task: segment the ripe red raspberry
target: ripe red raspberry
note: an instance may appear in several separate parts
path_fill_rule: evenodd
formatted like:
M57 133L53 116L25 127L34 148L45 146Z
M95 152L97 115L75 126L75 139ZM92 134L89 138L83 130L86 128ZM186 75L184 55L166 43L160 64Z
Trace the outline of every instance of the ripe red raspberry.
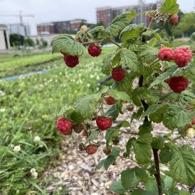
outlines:
M172 25L177 25L179 21L179 16L176 14L172 15L169 19L169 23Z
M96 119L96 123L99 129L103 131L109 129L112 125L112 119L108 117L102 116L98 116Z
M125 70L124 69L120 67L115 67L117 68L113 68L112 71L112 78L116 81L122 81L125 77Z
M181 48L176 48L175 51L175 55L174 53L175 58L175 62L178 66L179 67L183 67L187 66L187 64L191 61L192 57L192 53L191 50L186 47L179 47Z
M186 77L180 76L174 76L164 82L167 82L170 88L176 93L180 93L185 90L188 86L189 82L188 79L184 78Z
M73 56L64 54L64 61L67 66L71 68L75 67L78 63L79 65L79 60L78 56Z
M62 134L66 135L70 135L72 132L72 126L73 126L72 122L68 119L66 119L62 117L58 118L56 123L56 127Z
M195 125L195 116L192 121L192 125Z
M96 154L97 149L97 145L93 144L89 144L91 145L86 146L85 151L90 155L94 154L95 152Z
M113 105L117 102L116 101L112 96L108 96L104 98L107 105Z
M174 50L171 48L162 48L159 50L158 57L159 59L163 61L170 61L174 60Z
M91 43L88 47L88 52L91 56L96 57L100 55L101 53L101 48L95 44L93 43L92 45Z

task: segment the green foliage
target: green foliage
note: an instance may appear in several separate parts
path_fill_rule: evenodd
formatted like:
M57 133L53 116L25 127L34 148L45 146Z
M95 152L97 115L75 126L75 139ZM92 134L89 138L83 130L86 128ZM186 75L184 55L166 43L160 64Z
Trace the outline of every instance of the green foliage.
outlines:
M189 13L185 13L185 14L181 16L181 19L179 23L173 30L173 34L178 37L180 37L184 36L184 35L189 37L194 31L195 33L195 13L193 12Z
M55 52L62 52L62 53L74 56L80 56L84 53L84 49L85 49L83 45L75 41L68 35L59 35L55 37L52 42L52 48L53 48L52 50L53 54Z
M106 28L106 31L110 33L112 37L117 37L122 30L129 24L131 23L136 16L136 12L134 11L130 11L132 12L127 12L117 17L112 21L111 25Z
M138 39L142 33L144 29L144 27L141 23L141 25L131 24L130 25L125 27L122 31L120 35L121 40L122 42L126 42L128 41L132 42Z
M84 118L89 118L93 116L94 112L95 112L98 105L98 103L101 97L101 94L91 94L93 95L88 95L80 98L75 102L74 106L77 110L78 113Z
M136 187L137 187L137 186L141 181L145 181L147 179L147 175L144 169L136 167L135 168L129 169L126 170L121 173L121 180L122 184L125 189L132 189Z
M24 37L21 35L14 33L16 34L10 34L9 38L10 42L10 45L13 47L17 47L25 45L24 44Z
M190 148L186 146L181 146L183 147L174 147L172 153L171 161L169 162L170 166L170 174L173 179L178 182L189 185L193 185L195 180L195 172L194 168L195 164L195 151Z
M168 14L172 15L177 13L179 10L179 5L177 4L177 0L165 0L161 6L160 8L160 12L164 14Z

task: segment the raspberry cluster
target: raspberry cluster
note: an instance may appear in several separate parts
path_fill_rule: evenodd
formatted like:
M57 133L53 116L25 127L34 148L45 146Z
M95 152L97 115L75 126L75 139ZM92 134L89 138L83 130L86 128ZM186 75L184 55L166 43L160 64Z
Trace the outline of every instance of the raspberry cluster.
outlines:
M61 117L57 119L56 123L56 127L59 131L61 133L64 135L71 135L74 129L75 134L76 133L81 133L83 130L83 136L89 136L88 132L83 124L75 124L69 119L62 117ZM112 124L112 119L108 117L104 116L99 116L97 117L96 118L96 124L100 131L104 131L110 128L111 128ZM87 154L92 155L90 154L94 154L97 151L98 147L98 145L96 144L88 144L86 147L85 145L81 143L79 146L80 151L81 150L85 150Z
M184 67L188 65L192 58L192 52L189 48L185 47L179 47L174 50L171 48L162 48L159 50L158 57L161 61L175 61L175 63L176 63L178 67Z

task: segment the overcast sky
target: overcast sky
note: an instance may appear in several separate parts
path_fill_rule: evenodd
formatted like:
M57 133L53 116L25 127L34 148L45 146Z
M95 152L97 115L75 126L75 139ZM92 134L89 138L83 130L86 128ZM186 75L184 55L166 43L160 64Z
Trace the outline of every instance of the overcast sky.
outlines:
M62 20L67 20L77 18L81 18L86 19L90 22L96 22L96 7L107 6L118 6L138 4L138 0L0 0L0 14L17 14L21 10L25 14L33 14L36 16L33 18L25 18L24 21L31 25L31 30L32 34L36 34L36 27L35 29L37 23ZM187 12L195 10L195 0L177 0L183 12ZM19 19L15 17L4 17L0 16L0 23L14 23L19 22ZM156 2L156 0L145 0L145 2Z

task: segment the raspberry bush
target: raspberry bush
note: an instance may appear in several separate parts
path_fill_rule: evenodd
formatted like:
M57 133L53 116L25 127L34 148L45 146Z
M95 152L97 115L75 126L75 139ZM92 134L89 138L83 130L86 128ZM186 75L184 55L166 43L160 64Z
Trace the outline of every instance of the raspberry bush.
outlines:
M122 156L128 158L135 162L136 166L121 171L121 175L118 181L114 181L111 187L111 191L121 194L130 193L134 195L142 194L159 195L165 194L169 195L176 194L188 194L189 192L179 189L178 185L183 185L191 187L195 184L195 152L190 146L178 144L177 140L194 137L195 133L195 89L195 64L190 48L185 46L174 49L172 39L161 36L161 29L152 29L153 23L158 23L165 26L168 24L176 25L179 21L177 14L179 7L176 0L165 0L159 9L150 11L146 13L150 21L148 26L132 24L132 22L136 16L135 11L128 12L116 17L108 27L98 26L92 29L82 26L81 29L74 38L67 35L60 35L53 39L53 52L61 52L64 56L65 64L70 67L79 66L79 57L87 52L93 57L101 55L103 43L110 42L116 45L116 49L103 60L102 67L102 71L105 75L105 80L99 82L100 88L99 92L95 94L91 94L78 98L76 102L70 107L64 111L64 115L58 117L56 125L57 129L66 136L75 133L81 133L81 135L86 137L86 143L79 143L79 149L91 155L95 153L100 145L96 139L100 135L105 135L106 145L104 151L107 157L101 161L98 167L103 167L107 170L110 165L117 163L118 156ZM129 130L130 124L132 120L140 120L142 123L136 133ZM167 133L163 135L155 133L154 124L159 123L167 129ZM118 123L115 122L119 115L124 114L125 110L133 112L128 118ZM128 140L124 147L117 146L123 133Z

